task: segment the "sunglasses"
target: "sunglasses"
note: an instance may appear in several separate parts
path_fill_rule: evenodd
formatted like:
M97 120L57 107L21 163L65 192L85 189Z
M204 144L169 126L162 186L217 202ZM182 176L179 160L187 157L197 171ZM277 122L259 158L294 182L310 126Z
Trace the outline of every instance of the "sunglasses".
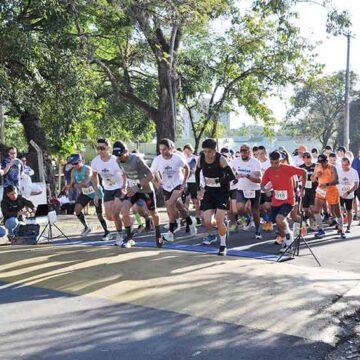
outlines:
M71 164L74 166L79 165L80 162L76 162Z
M307 155L305 156L302 157L304 158L311 159L311 156Z
M106 147L102 146L97 146L97 150L102 151L106 150Z

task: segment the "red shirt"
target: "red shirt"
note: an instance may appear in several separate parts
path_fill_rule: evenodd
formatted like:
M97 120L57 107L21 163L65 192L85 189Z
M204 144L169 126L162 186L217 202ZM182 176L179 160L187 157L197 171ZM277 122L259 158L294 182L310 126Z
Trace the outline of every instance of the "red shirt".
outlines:
M294 205L295 203L295 198L293 176L296 175L302 177L304 170L293 166L281 164L279 168L275 169L269 167L265 172L262 179L262 184L264 187L267 183L271 182L274 193L272 197L272 205L277 207L287 203L287 204Z

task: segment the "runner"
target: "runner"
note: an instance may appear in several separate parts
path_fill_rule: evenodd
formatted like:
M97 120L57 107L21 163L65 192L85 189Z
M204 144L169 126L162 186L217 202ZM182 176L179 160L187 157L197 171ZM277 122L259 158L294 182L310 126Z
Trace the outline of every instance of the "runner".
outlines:
M89 203L95 199L95 190L92 183L92 171L90 167L83 164L81 154L72 154L70 157L70 163L72 164L71 179L70 184L66 185L67 189L79 189L79 194L75 202L75 214L84 227L84 229L81 234L83 236L87 236L91 231L91 229L87 222L84 214L82 211ZM106 222L103 217L102 212L102 206L103 192L101 186L98 186L98 198L95 206L98 219L105 233L102 240L108 240L108 235L109 233Z
M195 235L197 232L195 221L195 219L190 218L189 213L181 199L182 194L185 190L187 181L190 171L184 156L180 156L172 151L172 142L168 139L162 139L159 143L160 154L154 160L150 168L155 177L158 181L157 182L163 190L164 198L169 220L169 231L162 235L164 241L174 241L174 233L179 212L183 219L185 219L191 235Z
M294 161L294 165L298 167L299 167L304 163L303 158L303 154L308 151L307 150L306 146L300 144L297 150L297 155L293 157Z
M246 204L249 201L251 205L251 213L253 217L255 225L255 238L258 239L262 238L260 230L260 209L261 167L260 162L256 159L251 157L251 153L250 146L244 143L240 148L241 157L233 160L232 167L236 172L238 181L237 184L237 211L239 215L243 216L247 215Z
M261 189L260 202L260 211L262 215L264 222L263 226L263 230L271 232L273 229L273 225L271 217L271 196L267 196L265 192ZM261 177L265 172L271 165L267 152L266 148L261 145L258 148L258 159L260 163L261 171Z
M91 168L93 172L92 181L96 194L95 193L94 203L96 207L99 200L99 195L98 186L99 182L98 175L101 177L104 190L104 199L105 215L108 220L114 222L117 231L115 241L115 245L121 245L123 237L122 234L122 221L120 217L121 205L122 207L121 199L124 195L123 190L125 182L125 177L118 165L115 157L109 153L109 142L105 139L102 138L97 140L97 147L98 155L91 161ZM110 239L110 233L106 236Z
M226 243L227 229L224 222L227 209L228 209L229 189L229 183L235 179L235 175L224 157L216 151L217 142L213 139L206 139L202 144L203 151L200 156L197 162L197 166L195 175L198 189L198 195L201 202L201 209L203 213L204 224L209 235L204 239L203 244L208 245L217 241L216 235L212 235L212 218L214 214L218 231L220 238L220 245L218 255L226 256ZM205 179L205 188L200 187L200 174L201 170Z
M195 175L196 165L198 156L194 155L194 150L191 144L186 144L183 149L183 152L187 161L190 170L190 174L187 182L186 193L185 191L186 197L186 203L185 201L186 206L189 206L191 200L193 203L195 208L195 212L197 225L201 225L201 218L200 203L197 197L197 191ZM190 227L189 229L187 225L188 230L190 231Z
M350 158L344 157L342 160L342 167L339 171L338 175L339 179L340 197L341 206L346 208L347 216L347 228L346 232L350 234L350 230L352 219L352 211L354 196L355 191L359 188L359 178L358 173L355 169L351 168Z
M338 226L338 231L341 239L346 239L346 235L343 231L343 221L340 209L340 196L339 191L336 185L338 184L338 174L335 166L330 164L326 155L323 154L318 156L318 163L315 168L315 172L312 177L312 181L317 181L319 185L316 191L314 214L317 223L318 229L317 233L315 234L315 238L323 238L325 235L323 228L322 218L320 213L326 200L331 208L331 212L336 218Z
M294 183L293 178L296 175L302 178L302 187L301 196L303 196L307 177L306 170L289 165L281 164L281 160L282 154L278 151L273 151L270 155L271 167L266 170L263 176L261 184L264 191L266 191L265 186L271 181L274 192L272 199L272 206L271 210L272 214L272 218L276 223L278 227L279 235L281 238L285 238L281 251L284 251L293 241L293 234L289 227L287 220L287 217L292 210L295 203Z
M157 247L162 247L163 241L161 237L159 216L156 210L156 201L154 191L151 183L153 176L150 169L138 154L130 153L125 143L121 141L114 142L113 151L113 155L117 156L118 165L123 171L127 179L126 190L126 194L122 204L121 212L126 232L126 237L121 246L128 248L134 245L130 214L131 207L141 199L145 201L148 210L152 218L155 229L155 238Z
M313 161L312 155L308 152L303 152L303 158L304 164L299 167L306 170L308 175L307 181L305 185L305 193L302 204L305 215L309 218L310 222L310 229L313 230L315 229L315 222L314 211L315 197L316 191L318 184L317 182L312 182L311 178L314 173L316 165Z

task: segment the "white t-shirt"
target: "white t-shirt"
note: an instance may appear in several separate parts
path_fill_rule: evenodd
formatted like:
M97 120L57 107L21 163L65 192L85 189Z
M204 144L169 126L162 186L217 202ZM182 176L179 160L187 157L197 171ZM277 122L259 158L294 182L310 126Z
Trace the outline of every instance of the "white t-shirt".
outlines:
M293 162L295 166L299 167L305 163L303 161L298 155L293 157Z
M184 176L183 169L186 164L185 158L176 154L172 154L172 157L169 159L164 159L162 155L158 155L158 156L154 158L151 168L152 173L160 173L162 177L163 189L170 192L177 186L182 184L184 180Z
M237 175L244 174L242 175L252 174L255 172L261 173L261 166L259 161L251 157L248 161L244 161L240 158L237 158L232 161L231 166L233 168ZM237 188L239 190L260 190L261 186L260 183L255 183L248 179L249 178L244 177L238 179Z
M187 181L187 183L194 183L196 182L195 175L196 168L197 164L197 161L198 157L194 155L190 156L192 157L185 157L188 165L190 169L190 173L189 177Z
M341 169L337 168L338 173L339 181L338 187L340 192L340 196L345 198L346 199L353 199L354 197L354 192L353 192L348 196L343 196L345 193L353 187L355 182L359 182L359 177L358 173L355 169L351 168L350 169L350 170L346 172L341 168Z
M116 161L116 157L112 155L110 159L106 162L101 159L100 154L92 160L91 165L91 169L96 172L100 175L102 179L102 183L104 190L108 190L110 191L119 189L123 188L123 172Z
M261 174L265 174L264 173L271 165L270 161L268 158L266 161L262 162L259 159L261 170Z

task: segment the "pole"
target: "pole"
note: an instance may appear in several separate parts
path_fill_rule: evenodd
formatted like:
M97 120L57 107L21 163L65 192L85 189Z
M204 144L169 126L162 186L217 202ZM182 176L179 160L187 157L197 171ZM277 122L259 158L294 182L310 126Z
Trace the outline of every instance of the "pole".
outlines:
M5 142L5 123L4 125L5 120L4 107L0 102L0 140L1 144L4 144Z
M349 99L350 85L350 40L351 36L350 32L349 32L344 35L347 37L347 56L346 73L345 94L345 111L344 132L344 146L348 149L349 149L350 141L349 134L350 118L349 120L350 114L350 103Z

